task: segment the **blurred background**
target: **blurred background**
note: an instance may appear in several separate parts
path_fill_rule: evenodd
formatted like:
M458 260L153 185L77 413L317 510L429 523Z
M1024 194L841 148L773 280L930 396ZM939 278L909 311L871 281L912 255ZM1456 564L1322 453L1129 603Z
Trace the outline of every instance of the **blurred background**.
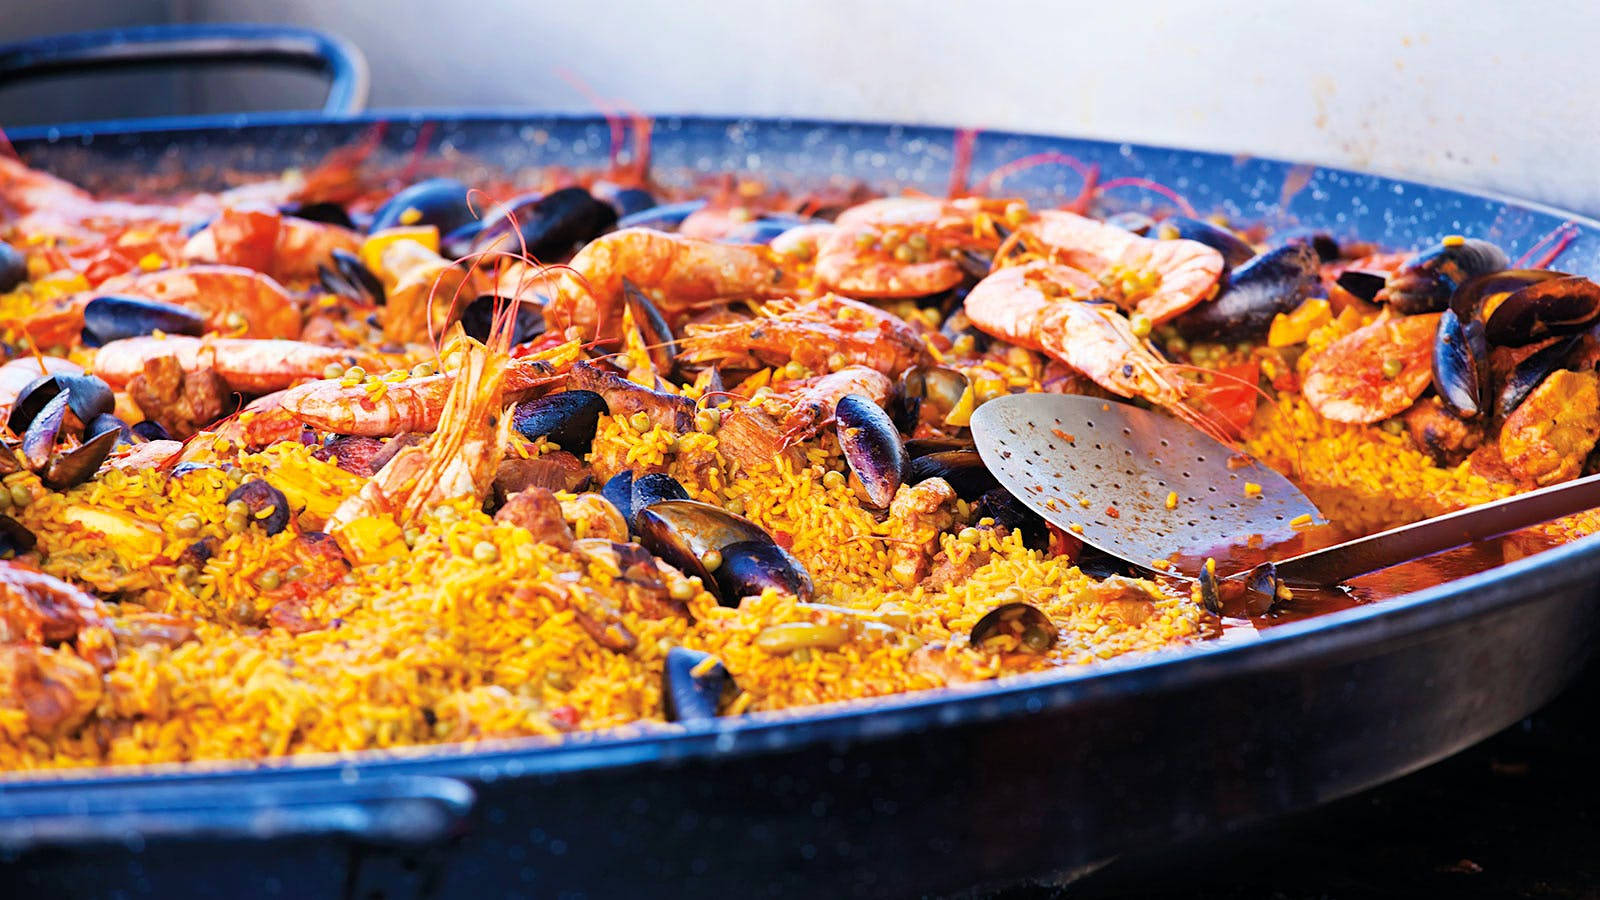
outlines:
M1443 7L1435 1L1218 3L1151 0L1142 3L906 0L719 3L701 0L542 4L515 0L344 2L312 0L57 0L27 7L15 2L0 22L0 41L81 29L168 22L251 21L295 23L329 29L357 43L372 64L371 107L460 107L594 111L570 77L647 111L885 119L1123 139L1335 164L1488 189L1600 214L1593 141L1600 132L1600 109L1588 88L1600 13L1593 0L1557 0L1532 6L1468 0ZM0 124L13 125L149 114L315 107L322 88L313 76L265 70L129 76L20 85L0 91Z

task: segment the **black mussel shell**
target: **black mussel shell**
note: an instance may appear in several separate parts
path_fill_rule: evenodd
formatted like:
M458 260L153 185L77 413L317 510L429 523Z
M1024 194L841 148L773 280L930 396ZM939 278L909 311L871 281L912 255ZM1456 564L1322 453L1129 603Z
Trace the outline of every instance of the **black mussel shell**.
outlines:
M622 278L623 292L635 326L639 331L656 374L662 377L670 377L676 362L677 347L673 333L667 321L654 303L629 279Z
M9 559L32 550L38 542L33 532L16 520L6 515L0 514L0 559Z
M668 500L690 500L689 494L677 480L665 473L648 473L632 480L629 490L628 505L620 508L631 525L638 512L660 502Z
M1539 270L1521 270L1498 273L1473 280L1460 291L1452 304L1461 309L1474 308L1485 329L1485 335L1490 344L1501 346L1522 346L1549 337L1585 331L1600 319L1600 286L1586 278Z
M718 595L724 604L736 605L740 598L759 595L767 588L773 588L808 602L815 590L809 574L800 562L787 551L768 539L732 543L722 548L723 562L713 573Z
M170 440L171 436L165 427L157 422L146 420L134 424L130 428L131 433L142 441Z
M839 399L835 409L836 432L841 449L857 485L858 493L871 505L880 509L888 507L900 485L909 460L899 432L889 415L869 398L858 394L851 394Z
M0 240L0 293L9 292L28 280L28 269L25 255L8 243Z
M934 477L942 478L948 483L960 498L973 502L984 494L998 486L998 481L986 467L977 451L957 451L934 453L911 460L905 467L904 483L913 485Z
M600 491L601 495L620 511L625 521L632 525L635 512L633 505L633 475L631 470L623 470L606 481L602 486Z
M50 462L68 410L68 396L64 393L56 393L36 414L21 433L21 446L26 464L33 472L42 471Z
M1311 248L1302 244L1289 244L1266 252L1239 266L1226 276L1226 286L1214 300L1199 304L1174 321L1179 332L1191 340L1234 340L1265 335L1276 315L1296 309L1320 284L1319 259Z
M1246 576L1243 583L1244 590L1243 595L1246 612L1251 616L1264 616L1271 612L1278 604L1280 591L1283 585L1277 574L1275 564L1271 562L1264 562L1253 568Z
M28 430L36 418L48 404L64 391L66 395L65 403L81 423L86 423L103 414L111 412L115 405L114 394L103 380L93 375L58 373L37 378L21 389L6 424L14 433L21 434Z
M1110 216L1106 219L1106 223L1126 230L1140 236L1146 236L1158 226L1154 219L1145 213L1134 211L1125 211Z
M465 333L478 341L487 341L491 329L496 308L502 304L510 301L501 299L492 294L484 294L469 302L461 314L460 321ZM518 306L516 322L513 327L512 344L522 344L531 341L545 333L546 326L541 307L535 303L523 302Z
M199 336L205 333L205 318L201 314L181 306L143 298L109 295L92 298L84 308L84 323L81 334L84 344L96 347L117 340L148 335L158 330L169 334Z
M663 671L662 704L666 721L690 723L710 720L719 716L726 699L736 692L735 682L724 666L708 654L679 646L667 650Z
M1442 313L1432 351L1432 383L1446 408L1458 417L1467 420L1473 419L1484 413L1489 389L1488 349L1482 323L1474 319L1463 320L1452 307Z
M133 443L133 437L130 429L120 418L110 413L104 413L91 420L84 428L84 440L90 440L107 431L114 431L118 433L118 443Z
M1004 604L995 608L978 620L971 629L969 641L973 648L983 650L985 644L999 636L1010 635L1017 640L1015 652L1046 654L1059 638L1059 631L1053 622L1038 609L1027 603L1014 602Z
M1048 547L1050 534L1048 523L1039 515L1022 503L1003 487L996 487L981 496L974 507L973 514L975 520L992 519L996 525L1022 534L1025 546L1042 551ZM1078 567L1084 569L1081 558Z
M634 513L640 542L655 555L689 575L700 577L705 586L716 593L723 605L736 606L743 595L736 592L756 585L754 594L769 586L793 591L802 600L810 599L812 581L801 564L776 544L759 525L719 507L691 500L666 500ZM714 574L704 562L711 550L723 557ZM757 545L770 545L770 551Z
M399 226L435 226L442 236L477 219L469 202L468 187L460 181L447 178L433 178L414 184L396 193L378 209L369 225L369 232Z
M290 506L284 494L265 480L256 478L239 485L225 499L229 503L242 499L248 508L248 517L250 521L260 526L270 535L278 534L288 525L290 517Z
M940 366L913 366L901 374L896 395L891 405L892 417L902 432L912 433L919 421L941 426L950 411L957 405L968 386L968 378L958 370Z
M92 478L117 444L121 435L120 429L113 428L102 432L71 450L54 455L43 469L41 479L48 488L59 491L68 489Z
M1139 574L1136 568L1126 561L1099 550L1091 545L1084 544L1075 563L1081 572L1100 581L1115 576L1135 576Z
M330 255L334 265L318 264L318 277L320 285L329 293L368 305L382 305L386 299L386 293L382 281L356 255L342 249L334 249Z
M962 271L970 280L969 285L983 279L993 270L994 260L991 255L974 250L962 248L958 250L952 255L952 259Z
M1359 299L1372 303L1386 284L1388 276L1383 273L1352 269L1342 272L1336 279L1336 283L1343 289Z
M953 343L961 337L966 336L971 338L974 350L978 353L986 352L994 339L977 327L966 314L959 301L950 311L941 324L940 333ZM964 299L965 292L951 291L952 296L958 294Z
M1308 246L1314 251L1321 263L1335 262L1342 258L1342 250L1337 240L1327 232L1302 228L1279 234L1278 238L1287 244L1296 244Z
M1374 297L1377 302L1390 304L1398 312L1408 315L1440 311L1450 304L1457 288L1476 277L1505 269L1510 260L1502 249L1487 240L1450 238L1420 253L1387 277L1385 287Z
M527 440L536 440L542 436L580 458L589 452L600 416L609 414L610 410L604 398L599 393L583 390L571 390L519 403L513 409L513 428Z
M1214 615L1220 616L1224 614L1224 609L1221 596L1220 583L1211 565L1201 566L1198 578L1202 603L1205 609Z
M15 434L23 434L30 426L44 408L61 393L62 385L55 375L43 375L30 382L19 392L7 419L7 427Z
M346 209L341 204L323 201L311 203L292 203L280 207L280 212L284 215L309 221L332 225L353 230L357 227Z
M614 188L610 190L601 190L597 185L595 194L615 210L620 220L654 208L658 205L658 201L649 191L639 188Z
M1565 367L1568 357L1582 339L1582 335L1575 335L1534 352L1517 364L1503 380L1500 391L1495 400L1495 415L1502 419L1514 412L1529 395L1552 373Z
M1183 239L1196 241L1217 250L1223 257L1226 265L1230 267L1242 265L1257 255L1249 244L1227 229L1205 221L1185 216L1172 216L1159 223L1155 231L1156 238L1165 239Z
M695 200L670 204L658 205L624 216L616 222L616 228L645 227L663 231L675 231L689 215L707 206L706 200Z
M913 459L939 452L954 451L976 451L976 446L970 439L950 436L931 436L922 438L911 438L904 441L904 446L909 458Z
M492 250L522 255L541 261L553 261L567 256L578 246L595 238L616 224L616 212L608 205L596 199L581 187L568 187L541 196L518 199L485 217L485 225L472 240L469 253L477 253Z

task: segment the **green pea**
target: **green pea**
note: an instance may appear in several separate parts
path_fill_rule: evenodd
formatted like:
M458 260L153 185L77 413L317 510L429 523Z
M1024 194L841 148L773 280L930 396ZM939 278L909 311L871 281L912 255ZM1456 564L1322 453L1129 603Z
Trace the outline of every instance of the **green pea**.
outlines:
M266 591L274 590L280 586L282 579L281 574L276 570L269 569L262 572L256 577L256 583L259 588Z

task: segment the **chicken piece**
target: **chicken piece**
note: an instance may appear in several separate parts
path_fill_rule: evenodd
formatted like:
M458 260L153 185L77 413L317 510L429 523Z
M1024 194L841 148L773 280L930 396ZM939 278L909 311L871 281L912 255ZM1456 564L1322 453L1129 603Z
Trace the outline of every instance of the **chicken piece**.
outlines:
M142 373L133 377L128 386L129 394L147 418L160 424L175 438L186 439L221 417L231 393L224 380L209 368L185 375L176 356L164 356L146 360Z
M98 600L74 586L49 575L12 565L0 564L0 643L52 644L74 640L84 628L104 626L107 616L107 610Z
M1145 582L1124 576L1111 576L1085 589L1084 594L1088 599L1098 602L1104 612L1130 626L1140 626L1154 614L1155 604Z
M1483 442L1482 424L1463 421L1445 410L1438 398L1434 397L1419 402L1401 416L1410 435L1419 448L1430 454L1438 466L1447 467L1458 464Z
M891 573L899 584L909 588L928 576L933 556L939 551L939 536L955 524L957 494L944 479L934 477L913 485L901 485L891 502L888 517L890 543Z
M798 447L785 447L783 439L783 429L776 419L760 409L746 405L736 407L723 415L718 432L718 447L733 469L750 469L763 464L773 463L781 457L787 458L794 469L802 466L803 457Z
M1510 472L1520 478L1538 485L1549 485L1576 477L1581 471L1587 457L1600 438L1600 374L1590 371L1557 370L1544 380L1504 422L1498 441L1500 454Z
M979 547L974 549L958 562L942 550L933 557L930 572L921 585L928 591L942 591L969 578L992 559L993 553L986 547Z
M520 526L532 534L537 541L568 550L572 548L574 540L573 532L564 518L562 504L550 490L542 487L530 487L508 497L505 503L496 513L494 517L497 522L506 522Z
M103 691L101 675L94 665L67 651L25 643L0 644L0 708L19 709L24 711L29 732L43 738L51 738L67 734L84 722L96 707Z

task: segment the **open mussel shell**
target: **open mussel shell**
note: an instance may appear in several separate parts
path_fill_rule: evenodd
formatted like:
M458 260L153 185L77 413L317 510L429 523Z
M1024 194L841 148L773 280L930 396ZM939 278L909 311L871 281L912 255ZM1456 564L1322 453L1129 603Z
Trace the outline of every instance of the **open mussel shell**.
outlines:
M112 413L106 413L95 417L85 425L83 436L85 441L89 441L108 431L116 432L118 436L117 443L134 443L134 436L126 423Z
M16 520L6 515L0 515L0 559L10 559L32 550L37 543L37 539L33 532Z
M999 485L998 481L983 463L981 456L977 451L956 450L933 453L910 460L906 466L903 481L907 484L917 484L930 478L937 477L944 479L962 500L974 501Z
M1034 606L1021 602L1012 602L996 607L976 622L970 631L970 646L980 650L986 649L994 641L997 649L1038 654L1047 653L1059 639L1059 631L1053 622ZM1015 641L1015 645L1003 644L1000 640L1008 636Z
M976 451L976 446L971 439L967 438L943 435L935 435L926 437L905 439L904 446L909 459L913 459L939 452L956 451Z
M28 280L28 269L25 255L7 242L0 241L0 293L9 292Z
M1307 246L1314 251L1320 263L1335 262L1342 258L1342 249L1337 239L1327 232L1302 227L1281 232L1276 235L1277 239L1286 244L1295 244Z
M645 474L633 479L629 488L629 502L624 514L631 525L638 512L660 502L671 500L687 500L691 497L681 484L669 474L657 472Z
M15 433L22 434L31 428L34 421L50 402L65 392L65 405L82 424L92 421L95 417L113 411L115 404L114 394L104 380L92 375L57 373L36 378L20 391L5 424Z
M1354 269L1350 269L1339 274L1335 282L1343 289L1360 300L1373 302L1386 285L1388 277L1385 273Z
M674 335L666 319L653 302L630 279L622 278L624 296L634 324L639 331L656 374L662 377L670 377L676 363L677 347Z
M1182 239L1196 241L1217 250L1229 267L1239 266L1257 256L1254 248L1229 230L1206 221L1184 216L1171 216L1156 225L1155 236L1163 240Z
M655 208L659 202L655 196L647 190L635 187L619 187L605 182L595 183L591 190L597 198L608 204L615 210L618 217L624 219L630 216Z
M1221 583L1211 565L1201 566L1198 579L1202 604L1206 610L1214 615L1220 616L1224 614L1224 608L1221 595Z
M1523 346L1549 337L1576 333L1587 329L1600 319L1600 286L1586 278L1541 270L1513 270L1475 279L1463 287L1451 304L1459 309L1473 309L1484 326L1486 339L1492 346Z
M1266 335L1275 316L1295 309L1320 285L1319 258L1313 249L1303 244L1289 244L1266 252L1239 266L1226 276L1226 285L1214 300L1201 303L1179 317L1174 323L1181 334L1191 340L1235 340Z
M342 249L334 249L330 255L333 265L318 264L318 280L323 289L331 294L360 302L367 305L383 305L386 300L386 293L382 281L354 254Z
M1552 373L1565 367L1569 357L1582 339L1582 335L1574 335L1534 352L1522 360L1503 378L1500 390L1495 399L1495 415L1502 419L1514 412L1531 393Z
M148 335L158 331L176 335L199 336L205 333L205 318L199 313L184 307L151 299L114 295L94 297L85 306L81 336L86 345L96 347L117 340Z
M609 414L609 406L600 394L585 390L570 390L519 403L512 409L513 428L523 437L531 441L542 437L556 444L562 449L581 457L589 452L600 416Z
M170 440L171 436L167 429L158 422L147 420L133 424L129 429L132 435L142 441L146 442L158 440Z
M691 576L699 576L706 587L716 593L722 605L736 606L742 597L760 594L766 587L773 587L808 601L814 589L811 578L799 561L776 544L758 524L716 506L691 500L665 500L635 511L636 528L642 544L653 553Z
M487 341L492 327L496 309L511 301L492 294L483 294L466 305L459 320L465 334L479 341ZM527 343L544 334L547 328L541 305L530 302L521 302L518 307L512 335L512 344Z
M474 221L476 217L468 198L469 188L462 182L447 178L433 178L412 185L397 192L377 210L369 226L370 232L398 226L434 226L442 236Z
M995 525L1022 534L1024 545L1032 549L1044 550L1049 544L1049 525L1043 518L1022 503L1003 487L996 487L982 495L974 506L973 515L975 520L989 518L994 520Z
M901 484L905 469L909 462L899 431L887 413L866 396L851 394L840 399L835 408L835 421L838 440L860 496L869 504L880 509L887 508Z
M919 422L927 422L935 426L940 425L960 401L969 384L967 377L957 369L939 366L913 366L901 374L896 395L891 404L892 417L897 427L905 433L912 433Z
M1488 350L1482 323L1474 319L1462 319L1453 308L1442 312L1432 353L1432 383L1447 409L1461 419L1474 419L1484 413L1489 386Z
M1157 227L1157 223L1152 217L1145 213L1137 211L1125 211L1108 216L1105 220L1106 224L1113 225L1140 236L1146 236Z
M662 704L666 721L687 723L710 720L720 715L726 700L737 691L735 682L725 667L709 654L676 645L667 651L663 669Z
M333 225L356 231L357 225L343 205L326 201L308 203L291 203L280 206L279 210L283 215L319 223Z
M616 211L609 205L596 199L583 188L574 186L560 189L550 193L519 198L486 215L483 227L472 237L468 253L494 251L523 255L539 261L553 261L565 257L579 245L594 239L617 223Z
M62 429L68 409L68 396L64 393L55 393L31 419L21 433L21 447L26 465L35 472L43 470L49 463Z
M1269 561L1262 563L1251 569L1243 581L1243 599L1246 612L1251 616L1263 616L1268 614L1279 604L1283 583L1278 576L1275 564Z
M1451 237L1415 256L1387 277L1385 286L1374 298L1377 302L1390 304L1397 312L1408 315L1440 311L1450 304L1458 288L1473 278L1505 269L1510 263L1506 253L1496 245L1485 240Z
M634 475L631 470L623 470L604 482L600 490L601 495L621 512L625 521L632 525L634 516L632 484Z
M46 486L57 491L65 490L82 483L93 477L118 443L122 433L119 429L113 428L101 432L75 448L53 455L42 469L41 480Z
M256 478L239 485L226 497L226 502L243 501L248 509L248 520L264 529L269 536L279 533L288 525L291 512L289 504L284 494L263 479Z

